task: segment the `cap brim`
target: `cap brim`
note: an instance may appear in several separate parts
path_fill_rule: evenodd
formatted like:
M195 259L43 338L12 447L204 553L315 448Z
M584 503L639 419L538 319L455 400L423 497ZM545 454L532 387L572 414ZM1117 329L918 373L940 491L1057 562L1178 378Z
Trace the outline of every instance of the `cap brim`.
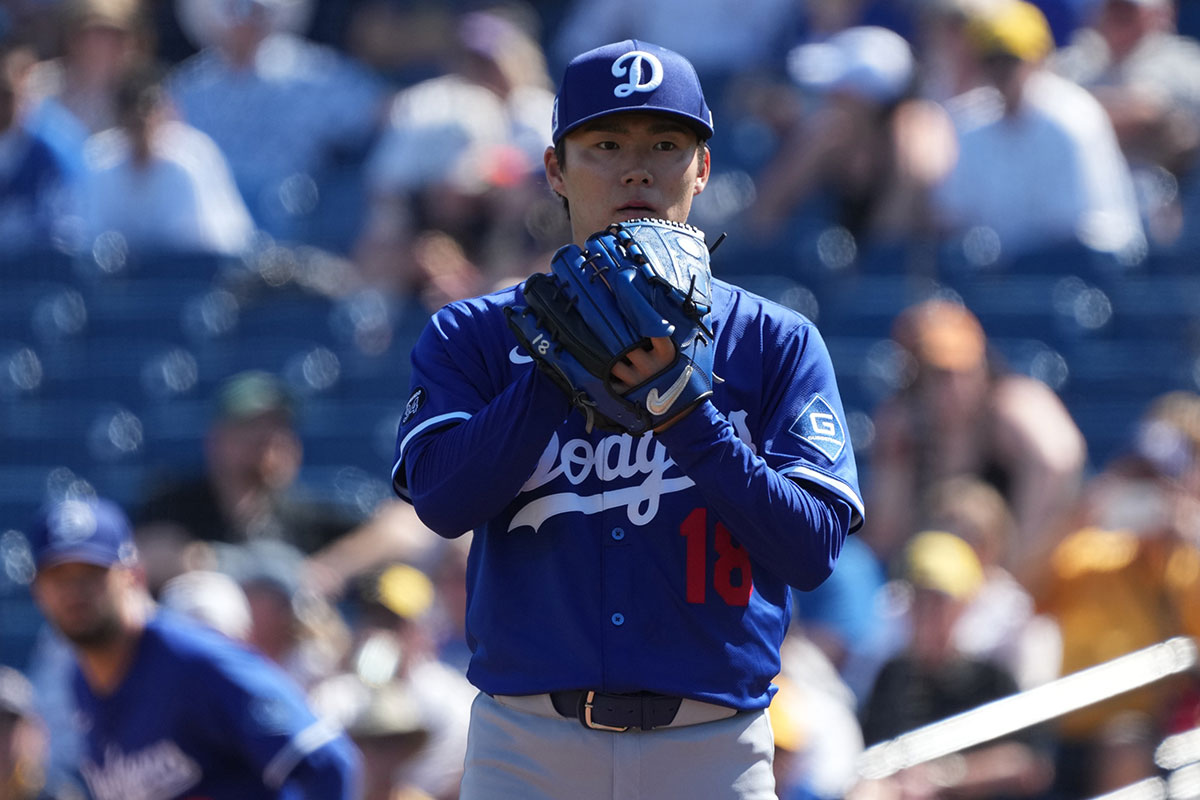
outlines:
M624 108L608 109L579 119L570 126L562 130L555 141L556 144L570 133L595 120L619 114L644 112L659 114L672 117L679 120L695 131L700 139L705 140L711 139L714 133L714 129L698 117L683 113L675 109L643 105Z
M40 554L37 560L37 569L41 569L65 563L79 563L108 568L121 562L120 558L115 557L110 551L95 548L75 547L58 550L50 550Z

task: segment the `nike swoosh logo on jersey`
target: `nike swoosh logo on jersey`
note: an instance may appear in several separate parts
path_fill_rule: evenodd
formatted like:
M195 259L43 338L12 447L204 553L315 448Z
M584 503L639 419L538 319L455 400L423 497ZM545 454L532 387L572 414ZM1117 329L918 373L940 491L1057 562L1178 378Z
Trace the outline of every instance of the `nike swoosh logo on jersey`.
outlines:
M654 415L664 415L678 399L688 384L693 370L692 366L688 365L664 394L660 395L657 389L652 389L648 392L645 403L647 409Z
M515 364L523 364L532 363L534 359L531 357L523 353L518 346L514 346L509 354L510 361Z

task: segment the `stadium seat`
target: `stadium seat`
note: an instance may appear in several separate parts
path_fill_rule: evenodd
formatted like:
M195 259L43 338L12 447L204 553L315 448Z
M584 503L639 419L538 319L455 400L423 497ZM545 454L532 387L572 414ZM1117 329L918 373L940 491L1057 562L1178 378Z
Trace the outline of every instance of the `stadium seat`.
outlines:
M301 336L318 341L331 342L330 316L335 306L329 298L291 288L275 291L261 292L246 300L240 305L237 325L232 335L250 343L261 337L274 337Z
M915 279L903 274L848 274L829 281L824 286L814 287L821 312L819 326L823 334L830 335L889 337L895 317L910 304L927 298L938 289L935 283L925 279Z

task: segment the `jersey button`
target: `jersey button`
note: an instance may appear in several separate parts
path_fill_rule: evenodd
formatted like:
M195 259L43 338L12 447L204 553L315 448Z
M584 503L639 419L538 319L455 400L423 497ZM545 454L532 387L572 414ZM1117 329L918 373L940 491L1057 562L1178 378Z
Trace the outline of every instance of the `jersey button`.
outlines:
M625 620L624 615L618 612L611 615L610 619L613 625L620 626L624 624Z
M612 539L617 541L621 541L625 537L625 533L623 529L619 527L612 529L611 534Z

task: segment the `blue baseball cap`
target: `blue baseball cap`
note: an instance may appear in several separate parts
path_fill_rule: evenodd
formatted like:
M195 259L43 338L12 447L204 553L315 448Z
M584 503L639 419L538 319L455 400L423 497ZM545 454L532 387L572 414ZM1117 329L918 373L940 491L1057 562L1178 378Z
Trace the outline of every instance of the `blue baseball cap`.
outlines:
M132 565L137 559L129 520L121 508L111 501L100 499L71 499L50 504L39 514L29 534L29 543L36 568L40 569L60 563L75 562L107 567L118 565Z
M674 51L643 41L629 39L590 50L574 58L566 67L555 102L551 138L556 144L565 135L582 124L607 115L627 111L651 111L673 115L684 119L702 132L705 140L713 135L712 113L706 103L696 70L688 60Z

